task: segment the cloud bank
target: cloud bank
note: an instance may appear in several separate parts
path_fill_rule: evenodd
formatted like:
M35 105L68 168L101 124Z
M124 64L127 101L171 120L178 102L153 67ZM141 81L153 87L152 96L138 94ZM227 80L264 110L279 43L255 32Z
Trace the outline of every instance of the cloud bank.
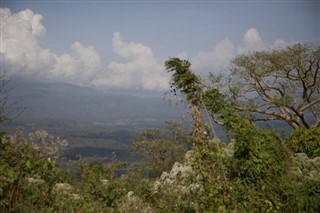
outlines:
M103 67L101 57L93 46L85 46L76 40L70 47L70 52L59 55L49 49L41 47L41 38L45 37L46 30L42 23L42 16L28 9L15 14L12 14L8 8L0 8L1 28L1 43L0 47L1 65L1 72L5 72L9 75L35 79L65 82L80 85L92 86L106 88L110 87L123 88L140 88L146 90L168 90L170 77L164 70L164 60L154 55L151 48L141 43L128 42L123 39L120 32L114 32L112 37L113 51L119 57L119 61L113 61ZM236 45L226 38L214 45L211 51L202 51L192 57L188 58L191 62L195 70L207 70L215 72L227 67L230 60L238 54L245 53L249 51L267 49L288 45L288 43L282 40L276 40L273 44L269 44L264 41L256 29L251 28L244 34L242 45ZM184 52L179 55L186 57L188 53Z
M285 40L278 39L272 44L266 43L261 37L259 33L255 28L250 28L252 29L247 30L243 37L243 44L236 46L227 38L221 41L213 47L212 51L204 52L200 52L195 56L190 59L195 69L202 69L209 70L213 72L217 72L224 68L228 68L227 67L229 63L236 55L241 54L245 54L253 51L268 50L268 49L281 48L290 44L284 41Z
M4 71L10 75L30 78L63 81L82 85L86 84L96 71L100 69L101 65L100 55L99 55L92 46L86 47L79 42L75 42L71 46L71 52L67 54L58 55L49 50L40 46L41 37L45 35L45 27L41 24L42 16L34 13L28 9L15 14L11 14L10 10L6 8L0 8L1 24L1 46L0 50L1 56L1 71Z
M163 90L168 89L169 85L169 77L164 71L163 66L163 62L159 61L153 54L151 48L139 43L130 42L130 43L125 42L121 36L120 32L115 32L112 39L114 52L125 60L126 62L121 63L119 62L111 62L107 67L105 72L97 76L97 79L93 81L93 84L97 86L111 86L123 88L138 87L147 90Z
M148 90L164 90L168 88L169 77L163 70L163 61L159 61L153 54L150 47L145 46L141 43L125 42L122 38L120 32L115 32L112 39L113 45L113 51L127 62L121 63L116 61L112 62L105 68L102 67L101 58L98 52L91 46L86 47L79 42L74 42L70 48L70 52L62 55L58 55L48 49L43 48L40 44L41 39L45 34L45 28L41 22L43 17L28 9L13 15L10 10L6 8L0 8L1 24L1 47L0 51L1 57L1 69L10 75L31 78L66 82L81 85L104 87L115 87L126 88L137 87Z

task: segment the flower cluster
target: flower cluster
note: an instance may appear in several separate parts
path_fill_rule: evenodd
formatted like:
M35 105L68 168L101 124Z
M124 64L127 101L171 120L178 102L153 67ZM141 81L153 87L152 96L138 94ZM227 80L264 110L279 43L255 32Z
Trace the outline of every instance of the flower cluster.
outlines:
M200 177L197 176L191 165L192 159L193 151L188 151L185 156L185 161L182 163L176 162L169 173L163 172L159 179L154 183L153 190L155 194L163 190L167 191L174 194L181 195L195 194L204 187L200 184Z
M51 157L55 159L59 158L59 150L60 150L64 147L68 146L68 142L66 139L62 139L59 137L53 137L55 136L49 134L46 130L38 130L34 132L32 132L27 135L25 133L23 129L18 129L16 133L10 137L12 143L16 143L19 141L27 141L31 144L33 148L37 150L41 150L41 154L47 157Z
M303 153L296 153L293 157L293 165L290 169L290 171L294 176L298 178L316 180L319 176L320 178L320 157L317 157L312 159L307 156L307 154Z

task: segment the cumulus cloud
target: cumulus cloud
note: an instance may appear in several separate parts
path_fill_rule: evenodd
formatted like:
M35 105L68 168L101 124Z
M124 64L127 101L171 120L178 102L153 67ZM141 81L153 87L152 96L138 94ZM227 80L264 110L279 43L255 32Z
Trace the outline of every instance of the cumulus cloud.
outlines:
M51 71L49 76L59 80L63 80L65 78L73 82L81 84L89 84L95 76L101 69L101 59L99 54L95 50L92 46L85 47L79 42L75 42L71 47L71 51L69 54L65 54L60 56L56 56L56 62L54 67Z
M233 44L227 39L225 39L221 41L212 49L214 50L207 52L200 52L195 56L191 59L193 67L197 69L197 68L201 68L216 69L226 66L234 55L235 48Z
M252 28L251 28L244 34L243 41L244 45L238 46L237 49L237 53L241 54L244 53L251 51L255 51L265 49L268 47L268 44L264 42L259 33L256 29Z
M153 54L151 48L139 43L127 42L122 39L120 32L115 32L112 39L113 45L113 51L125 61L124 63L113 61L104 69L102 67L101 58L97 51L91 46L85 46L79 42L74 42L70 48L70 52L60 55L56 54L48 49L44 48L40 45L41 37L45 35L46 30L42 23L42 16L33 12L28 9L15 14L11 13L10 9L6 8L0 8L1 24L1 47L0 51L1 57L1 69L5 70L10 75L32 78L66 82L81 85L91 85L103 87L117 87L126 88L137 87L148 90L163 90L168 88L169 82L169 78L163 70L163 61L159 61Z
M200 52L195 56L190 59L195 69L203 69L208 70L214 72L218 72L227 67L230 61L234 57L239 54L245 54L254 51L266 50L271 49L284 47L290 44L284 41L285 40L278 39L272 44L265 42L260 35L260 33L254 28L250 28L252 29L247 30L243 37L243 44L239 45L238 46L234 44L227 38L221 41L213 47L212 51L204 52Z
M22 11L16 14L11 14L10 10L6 8L0 8L1 26L1 45L0 49L1 57L1 65L7 70L14 74L25 75L38 73L41 67L48 67L52 64L54 57L50 51L42 48L41 47L38 42L39 38L45 33L45 29L41 23L42 16L38 14L34 14L31 10Z
M92 82L97 86L111 86L125 88L136 87L141 88L147 90L166 90L169 86L169 79L168 75L164 72L163 63L156 58L153 54L151 48L139 43L132 42L128 43L122 39L120 32L115 32L112 39L114 52L127 61L125 62L120 62L114 61L110 63L107 67L106 71L100 75Z
M119 60L111 62L103 69L100 56L93 46L85 46L79 42L74 42L70 47L70 52L59 55L41 46L41 38L45 35L46 30L42 23L43 17L28 9L14 14L7 8L0 8L1 28L1 43L0 47L1 65L1 72L5 71L10 75L32 78L66 82L81 85L103 87L134 88L140 88L146 90L166 90L169 86L170 75L164 71L163 63L165 59L159 59L153 53L151 48L141 43L132 42L128 42L123 39L120 32L115 32L112 37L113 51L119 56ZM256 29L252 28L243 35L243 41L241 45L236 45L226 38L219 42L210 50L206 52L202 51L190 58L193 68L199 71L203 70L206 71L218 72L227 67L230 60L238 54L242 54L252 51L282 47L289 44L279 38L272 44L265 42ZM177 57L187 58L187 52L180 52Z
M87 84L101 67L101 62L100 57L93 47L85 47L79 42L75 42L71 47L71 52L63 55L58 55L40 45L41 38L45 33L45 28L41 22L43 17L41 15L33 13L31 10L27 9L15 14L11 13L10 9L6 8L0 8L1 24L1 45L0 49L1 59L1 69L10 75L26 77L38 79L56 80L79 84Z

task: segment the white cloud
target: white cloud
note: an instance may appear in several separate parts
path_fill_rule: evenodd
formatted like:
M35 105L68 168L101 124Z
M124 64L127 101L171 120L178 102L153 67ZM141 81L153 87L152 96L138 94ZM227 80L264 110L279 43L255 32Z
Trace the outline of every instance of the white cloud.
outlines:
M92 46L85 47L79 42L75 42L71 47L71 53L62 55L56 57L56 63L54 69L52 69L49 76L59 80L63 80L65 78L72 82L80 84L89 84L93 79L97 73L101 70L101 59L99 54L95 50Z
M256 29L252 28L248 30L247 31L244 35L243 40L244 45L241 45L237 47L237 54L241 54L246 53L251 51L255 51L262 50L268 48L269 45L268 44L264 42L259 33Z
M29 74L37 74L42 67L49 67L54 58L51 52L42 48L38 43L39 38L45 33L45 29L41 23L42 17L41 15L35 14L30 10L22 11L16 14L11 14L10 10L6 8L0 8L1 24L1 45L0 49L1 57L1 64L4 68L9 69L8 72L14 74L27 76Z
M191 59L192 63L192 66L196 69L202 69L200 68L211 69L211 71L213 71L222 67L226 66L234 55L235 48L233 44L227 39L225 39L221 41L213 48L213 50L209 52L199 52L196 56Z
M284 47L290 44L284 41L285 40L277 39L273 44L269 44L262 39L259 33L255 28L250 28L244 35L243 40L243 44L237 46L227 39L227 38L221 41L213 47L212 51L206 52L200 52L195 56L191 58L192 65L196 69L203 69L208 70L212 72L219 72L223 69L227 68L230 62L236 55L241 54L245 54L254 51L266 50L271 49Z
M159 59L153 53L151 48L141 43L131 42L126 42L121 36L120 32L115 32L112 39L113 47L113 51L120 57L118 61L113 61L108 64L106 68L102 68L101 58L98 52L91 46L85 46L79 42L75 42L71 45L69 53L59 55L48 49L44 48L40 45L41 38L45 35L46 30L42 23L42 16L33 12L28 9L15 14L11 13L10 9L6 8L0 8L1 23L1 43L0 48L1 62L1 71L5 70L10 75L41 79L45 79L55 81L60 81L82 85L102 87L135 88L139 88L147 90L164 90L168 89L170 76L164 69L163 63L166 59ZM193 66L197 71L207 71L218 72L227 67L231 59L237 55L257 50L270 49L281 47L288 45L284 40L278 39L272 44L265 42L256 29L251 28L244 35L242 45L236 45L226 38L216 44L211 50L206 52L202 51L190 59ZM187 58L187 52L180 52L177 57Z
M123 40L121 36L120 32L115 32L112 39L114 52L116 53L124 59L126 59L126 62L118 62L114 61L109 64L106 71L102 74L95 80L92 82L97 86L111 86L124 88L139 87L146 90L166 90L169 86L169 77L165 72L163 67L163 63L159 62L152 52L150 47L148 47L140 43L136 43L132 42L128 43Z
M57 80L67 82L81 84L88 84L96 73L100 69L101 65L100 57L93 47L85 47L79 42L75 42L71 47L71 53L62 55L58 55L47 49L43 48L40 44L40 39L45 33L45 27L41 24L42 16L34 13L28 9L15 14L12 14L8 8L0 8L1 24L1 46L0 50L1 58L1 68L3 69L10 75L20 76L39 79Z
M163 90L168 88L169 84L169 77L165 72L163 66L163 62L159 62L152 52L151 48L139 43L132 42L128 43L123 40L119 32L115 32L112 39L114 52L127 62L122 63L115 61L111 62L103 73L101 62L101 57L92 46L86 47L79 42L74 42L69 53L58 55L48 49L43 48L40 44L40 39L45 33L45 27L41 24L42 16L34 13L28 9L12 15L10 10L6 8L0 8L1 22L1 47L0 51L1 57L1 67L10 75L49 80L66 82L84 85L92 85L106 87L114 86L123 88L140 87L147 90Z

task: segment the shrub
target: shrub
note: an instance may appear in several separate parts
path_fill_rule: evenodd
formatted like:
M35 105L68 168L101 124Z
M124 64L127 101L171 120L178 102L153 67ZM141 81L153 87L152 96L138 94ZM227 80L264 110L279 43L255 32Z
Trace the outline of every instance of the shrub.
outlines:
M312 127L314 128L306 129L302 128L298 128L293 131L288 139L288 143L292 150L297 153L302 152L307 154L309 158L320 157L320 129L316 127Z
M233 189L230 208L233 208L239 211L252 211L252 208L259 212L276 211L281 208L280 189L280 180L285 171L286 166L289 154L282 142L282 140L276 132L271 130L262 130L253 125L236 130L234 136L236 141L235 146L234 156L229 165L229 176Z
M23 212L30 207L29 211L35 211L44 207L47 201L51 186L54 182L59 180L60 173L56 166L55 161L48 157L41 155L39 150L35 149L31 144L26 141L13 141L8 139L3 143L4 147L0 152L0 188L1 194L0 205L0 209L4 211L14 211Z
M319 212L320 208L320 156L312 159L308 157L305 153L296 153L292 158L292 162L286 175L282 180L282 194L284 202L283 207L285 209L289 212Z

